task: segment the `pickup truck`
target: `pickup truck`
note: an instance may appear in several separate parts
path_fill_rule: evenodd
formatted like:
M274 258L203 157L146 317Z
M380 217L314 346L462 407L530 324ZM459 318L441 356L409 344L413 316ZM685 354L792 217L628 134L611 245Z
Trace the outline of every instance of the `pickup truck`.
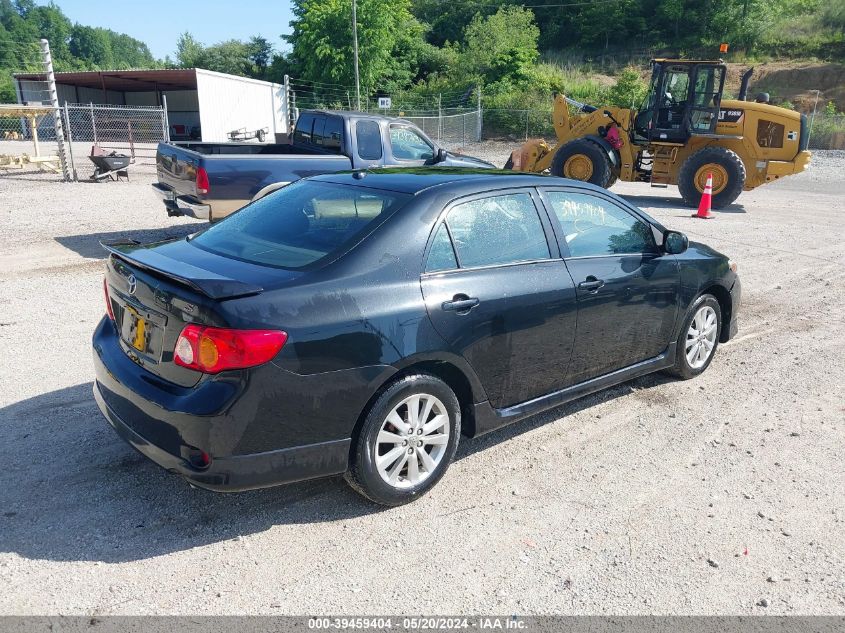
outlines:
M439 147L411 122L400 119L363 113L312 110L301 112L289 144L225 143L189 142L181 143L159 143L156 156L158 182L153 184L154 190L164 203L169 215L185 215L211 221L222 219L248 203L301 178L309 176L347 170L389 166L407 167L433 165L450 167L493 168L491 163L451 152Z

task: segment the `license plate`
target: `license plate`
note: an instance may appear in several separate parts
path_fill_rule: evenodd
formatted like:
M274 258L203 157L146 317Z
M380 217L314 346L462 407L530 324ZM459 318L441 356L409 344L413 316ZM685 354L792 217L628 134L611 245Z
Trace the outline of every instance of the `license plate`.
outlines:
M129 306L126 307L128 322L128 326L126 334L126 340L131 346L142 353L146 353L149 347L151 331L151 327L147 320L139 315L138 312Z

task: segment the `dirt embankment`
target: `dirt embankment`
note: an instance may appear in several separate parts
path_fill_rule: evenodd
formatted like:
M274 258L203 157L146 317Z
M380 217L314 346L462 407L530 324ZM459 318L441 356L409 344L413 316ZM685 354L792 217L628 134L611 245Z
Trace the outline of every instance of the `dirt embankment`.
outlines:
M786 101L793 102L798 110L804 112L812 112L816 99L816 90L820 91L818 101L820 109L831 100L835 103L838 111L845 111L845 64L800 62L772 62L757 64L728 64L728 75L725 89L734 94L738 94L742 75L752 65L754 69L749 88L749 98L760 92L769 92L773 104L779 104Z

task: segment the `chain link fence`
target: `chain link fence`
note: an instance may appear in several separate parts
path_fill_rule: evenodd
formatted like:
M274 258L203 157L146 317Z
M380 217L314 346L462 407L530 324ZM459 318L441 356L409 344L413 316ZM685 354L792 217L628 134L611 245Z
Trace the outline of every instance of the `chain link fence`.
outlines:
M826 150L845 149L845 114L837 114L833 115L825 113L819 114L817 113L812 121L810 141L810 149Z
M56 138L56 117L58 110L53 106L50 85L47 80L39 81L16 82L13 75L0 76L0 176L36 171L50 174L60 179L64 178L64 155ZM51 69L49 47L46 42L5 40L0 42L0 54L6 67L13 67L22 72L43 73Z
M167 116L165 107L129 106L110 106L94 104L66 104L62 109L64 117L66 134L72 168L76 180L87 178L87 170L93 171L95 165L88 159L95 146L107 154L115 153L129 156L133 165L154 167L157 144L169 140Z
M482 115L481 111L475 110L469 112L450 114L441 114L430 116L419 116L409 112L402 117L418 126L426 135L435 140L441 145L448 149L457 148L480 141L483 127Z

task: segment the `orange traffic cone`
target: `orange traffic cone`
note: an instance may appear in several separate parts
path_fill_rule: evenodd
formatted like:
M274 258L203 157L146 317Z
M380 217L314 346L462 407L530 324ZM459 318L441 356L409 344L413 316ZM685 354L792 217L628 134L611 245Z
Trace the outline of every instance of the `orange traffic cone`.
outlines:
M711 213L712 193L712 184L713 182L712 173L708 173L708 175L704 190L698 209L697 213L691 216L702 219L712 219L717 217Z

